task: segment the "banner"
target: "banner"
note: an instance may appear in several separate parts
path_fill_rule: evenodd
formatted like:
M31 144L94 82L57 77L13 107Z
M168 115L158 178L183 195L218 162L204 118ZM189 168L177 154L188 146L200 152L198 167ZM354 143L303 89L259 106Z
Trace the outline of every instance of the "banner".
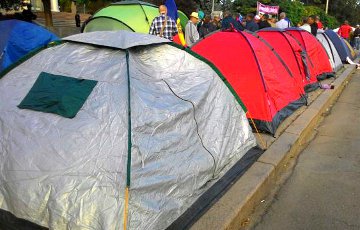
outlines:
M279 13L279 11L280 7L278 6L273 6L265 5L259 2L257 2L257 12L259 13L275 15Z

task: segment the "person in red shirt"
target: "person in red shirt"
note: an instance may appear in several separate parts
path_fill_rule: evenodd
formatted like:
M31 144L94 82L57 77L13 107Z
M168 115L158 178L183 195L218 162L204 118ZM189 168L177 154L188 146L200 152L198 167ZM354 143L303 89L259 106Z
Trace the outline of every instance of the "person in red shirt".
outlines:
M319 29L323 30L324 29L323 26L322 21L321 23L320 18L321 17L317 16L316 17L315 23L316 21L318 28Z
M341 37L350 42L350 33L352 32L352 28L349 24L347 20L345 20L343 25L341 25L338 31L338 33Z

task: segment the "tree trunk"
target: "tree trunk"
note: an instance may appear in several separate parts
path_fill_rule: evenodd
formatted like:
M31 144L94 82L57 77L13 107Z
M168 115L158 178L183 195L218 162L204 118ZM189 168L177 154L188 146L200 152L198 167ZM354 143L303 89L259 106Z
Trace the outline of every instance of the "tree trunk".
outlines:
M77 10L77 4L73 1L71 1L71 13L75 14L78 13Z
M49 28L49 27L53 27L53 23L51 9L51 5L50 0L42 0L44 11L45 22L45 26Z

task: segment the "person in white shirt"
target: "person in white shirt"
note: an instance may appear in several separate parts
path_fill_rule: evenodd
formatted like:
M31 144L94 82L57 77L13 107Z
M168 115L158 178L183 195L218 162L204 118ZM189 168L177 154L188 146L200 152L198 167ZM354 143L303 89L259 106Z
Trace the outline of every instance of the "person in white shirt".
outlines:
M311 27L308 23L308 17L303 17L302 20L302 24L299 28L303 29L309 32L310 34L311 32Z
M281 29L285 29L290 27L290 22L286 20L286 14L287 13L284 12L280 13L280 20L276 23L276 27Z

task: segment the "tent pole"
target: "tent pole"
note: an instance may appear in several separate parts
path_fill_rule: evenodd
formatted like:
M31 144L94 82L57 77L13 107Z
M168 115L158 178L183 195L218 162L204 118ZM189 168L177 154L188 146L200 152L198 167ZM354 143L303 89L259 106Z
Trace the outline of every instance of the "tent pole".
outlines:
M131 118L131 93L130 78L129 57L129 52L130 51L126 50L126 56L127 76L127 83L128 95L128 141L127 150L128 148L127 169L126 183L125 194L125 200L123 222L123 230L127 230L128 215L129 207L129 192L131 181L131 151L132 147L131 132L132 127Z

